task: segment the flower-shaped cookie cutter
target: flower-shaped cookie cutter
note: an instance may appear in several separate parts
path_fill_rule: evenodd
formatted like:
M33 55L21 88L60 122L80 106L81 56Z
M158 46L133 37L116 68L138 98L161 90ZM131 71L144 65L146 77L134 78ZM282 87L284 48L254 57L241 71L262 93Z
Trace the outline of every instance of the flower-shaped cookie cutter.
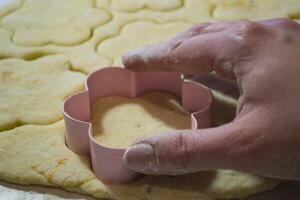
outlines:
M180 98L183 108L187 111L191 113L191 129L206 128L210 126L210 109L213 98L211 91L206 87L194 82L183 81L179 72L134 72L127 69L116 67L111 67L98 70L88 76L85 85L86 90L70 97L64 102L63 107L64 117L66 128L66 133L65 137L67 146L74 152L78 154L90 156L93 170L97 178L106 183L115 184L133 182L144 175L137 173L126 167L122 159L125 149L110 148L97 143L93 137L91 119L91 112L92 104L101 98L109 96L119 96L131 98L139 96L148 91L161 91L174 94Z

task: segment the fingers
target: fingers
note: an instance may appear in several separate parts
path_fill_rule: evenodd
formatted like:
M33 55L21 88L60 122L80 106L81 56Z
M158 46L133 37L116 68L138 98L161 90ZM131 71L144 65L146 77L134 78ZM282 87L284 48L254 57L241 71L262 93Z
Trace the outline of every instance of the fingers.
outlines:
M124 161L128 167L136 171L147 174L160 175L175 175L189 173L203 170L226 169L234 169L249 172L255 172L260 171L258 165L254 167L252 163L258 161L258 156L254 152L258 150L257 146L263 146L263 140L257 140L258 133L255 133L255 129L253 125L249 126L249 117L245 117L229 124L215 128L196 130L186 130L173 132L149 137L139 142L133 146L127 149L124 155Z
M217 23L213 24L203 24L197 25L167 41L156 45L151 45L138 49L130 51L123 56L123 62L126 67L137 71L144 70L175 70L180 71L185 74L189 74L196 75L211 72L215 65L220 65L222 61L222 68L217 68L217 72L226 77L233 78L233 65L229 56L232 56L231 49L234 44L226 34L226 30L233 24L227 23Z

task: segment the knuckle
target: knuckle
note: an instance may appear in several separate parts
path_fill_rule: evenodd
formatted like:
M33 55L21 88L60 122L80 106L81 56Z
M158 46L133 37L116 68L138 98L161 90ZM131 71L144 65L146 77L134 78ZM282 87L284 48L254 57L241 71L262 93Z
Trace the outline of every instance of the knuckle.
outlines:
M230 41L234 41L235 47L237 54L238 55L234 57L238 57L242 58L246 56L247 57L253 53L252 50L254 46L257 46L267 38L271 38L272 34L272 33L266 25L257 22L249 21L245 21L239 23L235 25L231 32L230 37Z
M250 21L246 21L241 24L240 31L246 35L253 35L257 33L262 32L265 30L266 30L264 26L265 25L260 24L256 22Z
M204 31L205 29L211 25L211 23L207 22L209 23L203 23L194 25L190 30L190 36L194 36L198 35Z
M187 141L187 134L186 134L182 132L177 132L179 133L176 133L172 144L170 144L174 146L170 149L172 149L174 153L174 155L178 163L177 169L183 169L187 167L191 159L190 158L189 145Z
M250 48L245 48L253 45L257 42L259 38L265 38L260 36L268 33L267 28L263 25L259 23L251 21L243 21L245 22L240 22L236 23L233 25L231 30L227 36L229 41L233 44L235 45L235 50L242 50L248 52ZM237 51L235 52L239 52L241 51Z

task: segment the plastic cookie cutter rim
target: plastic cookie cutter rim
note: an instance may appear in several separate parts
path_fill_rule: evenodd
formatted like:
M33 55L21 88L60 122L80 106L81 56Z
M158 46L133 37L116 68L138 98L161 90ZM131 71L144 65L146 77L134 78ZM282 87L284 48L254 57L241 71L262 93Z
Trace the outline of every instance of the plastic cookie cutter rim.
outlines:
M114 184L127 183L134 181L143 176L143 175L133 171L125 166L122 159L126 148L110 148L97 143L93 137L91 119L91 111L93 103L101 98L109 96L119 96L133 98L137 97L149 91L160 91L174 94L181 99L181 103L184 109L191 113L191 129L206 128L210 126L210 110L213 98L212 92L207 87L198 83L182 80L180 72L136 72L126 69L118 67L110 67L97 70L88 76L85 83L85 91L76 94L66 99L63 105L63 110L66 129L65 139L69 149L78 154L90 156L93 170L97 178L106 183Z

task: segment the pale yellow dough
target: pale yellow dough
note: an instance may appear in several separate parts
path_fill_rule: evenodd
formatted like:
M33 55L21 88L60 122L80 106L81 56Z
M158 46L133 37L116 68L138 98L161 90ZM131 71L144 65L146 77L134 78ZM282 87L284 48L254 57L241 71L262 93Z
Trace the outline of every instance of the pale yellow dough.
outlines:
M296 0L288 0L284 1L280 0L210 0L215 6L212 12L212 17L218 20L226 21L233 20L255 20L272 18L281 17L289 17L293 19L300 18L300 1Z
M23 0L0 0L0 19L4 16L10 12L11 12L18 8L22 4Z
M91 40L81 45L69 47L64 47L51 45L34 47L30 47L20 46L15 44L10 41L13 36L12 32L11 32L0 27L0 59L9 58L19 58L30 61L49 55L54 54L63 54L69 59L73 69L87 74L97 69L109 66L111 62L108 60L98 55L95 50L95 46L96 40Z
M50 56L29 62L17 59L7 59L0 61L0 130L8 129L18 125L29 124L48 124L60 120L62 117L61 107L63 99L71 94L82 89L85 76L83 74L76 72L72 72L70 63L64 56L60 56Z
M174 26L170 32L170 37L175 31L175 25L178 24L177 32L183 31L181 23L190 24L187 28L195 23L203 22L212 20L209 14L212 4L207 1L200 1L196 0L186 1L183 7L174 10L164 11L160 11L148 9L139 10L138 12L119 12L113 8L108 0L97 0L95 4L98 8L91 8L92 2L83 0L84 4L83 8L79 9L77 5L79 1L73 0L62 1L58 0L54 1L40 0L36 7L34 5L34 13L28 13L27 9L32 7L32 2L37 0L26 1L26 6L4 17L2 23L6 29L0 28L0 58L15 57L30 60L46 55L59 53L67 56L75 69L85 73L89 73L97 69L112 65L113 61L104 54L95 52L98 45L106 40L119 35L123 26L134 21L145 20L153 21L153 23L162 23L162 25L167 22L174 21ZM90 32L93 29L93 33L86 38L81 31L75 33L66 39L62 38L75 29L75 23L86 25L83 21L77 20L80 15L79 19L83 19L83 12L90 10L97 10L94 12L111 13L109 21L98 24L93 28L91 26L86 27L84 33ZM55 24L55 27L47 25L47 21L51 18L42 18L38 16L41 12L35 7L43 8L47 7L50 1L52 9L46 9L47 16L55 16L51 23L61 22L61 20L69 20L62 14L59 18L56 13L56 9L53 8L63 2L64 6L58 10L66 8L72 9L76 7L75 11L69 11L64 12L68 17L75 12L80 12L71 23ZM153 42L161 42L167 38L166 32L163 37L156 35L151 35ZM94 21L99 19L102 15L92 16L87 19ZM85 39L77 43L75 42L75 37L79 36ZM117 49L113 47L110 47L110 52ZM36 30L44 32L37 35ZM26 20L29 20L19 25L19 22ZM25 24L30 25L25 31ZM129 40L133 40L138 39L130 37ZM120 65L120 58L117 58L118 62ZM59 20L62 15L63 19ZM17 37L16 33L20 33ZM56 29L57 25L60 28Z
M166 199L179 200L183 199L204 200L241 198L262 191L273 188L277 183L276 181L260 178L255 176L227 170L222 170L215 172L204 172L182 176L174 177L147 177L133 184L125 185L105 185L96 179L90 168L90 162L88 158L84 156L79 156L70 151L66 146L64 137L65 129L63 120L52 125L26 125L11 130L0 133L0 179L9 182L27 185L32 184L44 185L54 187L58 187L67 190L90 195L100 198L126 200L162 200Z
M104 185L96 179L90 168L90 162L88 158L83 156L79 156L70 151L65 145L64 132L64 122L61 121L52 125L27 125L16 128L12 130L1 132L0 137L0 179L10 182L24 185L35 184L62 188L67 190L86 194L85 193L98 197L109 198L110 196Z
M165 132L178 129L186 129L191 128L191 121L190 114L184 111L180 104L179 99L175 96L171 94L159 92L149 92L137 98L132 99L121 97L106 97L97 101L93 107L92 114L93 133L97 142L108 147L121 148L127 147L134 142L143 137L162 132Z
M183 0L163 0L165 1L157 0L125 0L127 1L121 0L113 0L112 3L112 7L117 10L129 12L132 12L137 11L141 9L147 9L156 10L167 11L175 9L177 9L183 6Z
M33 47L25 47L17 45L11 42L11 38L13 37L13 34L9 31L0 27L0 59L11 58L20 58L26 60L33 60L43 56L53 54L57 52L57 51L46 48L40 47L35 48Z
M69 45L79 44L85 41L91 37L93 28L109 21L111 17L107 11L93 8L93 1L87 0L41 0L28 0L23 4L22 8L4 17L1 21L1 25L10 30L14 31L13 40L16 44L28 46L43 45L50 43L52 44Z
M110 10L114 14L127 13L129 17L133 17L136 19L150 19L162 22L179 20L192 22L195 23L214 20L211 17L211 11L214 7L213 3L208 0L152 0L96 0L96 5L100 8L104 8Z

